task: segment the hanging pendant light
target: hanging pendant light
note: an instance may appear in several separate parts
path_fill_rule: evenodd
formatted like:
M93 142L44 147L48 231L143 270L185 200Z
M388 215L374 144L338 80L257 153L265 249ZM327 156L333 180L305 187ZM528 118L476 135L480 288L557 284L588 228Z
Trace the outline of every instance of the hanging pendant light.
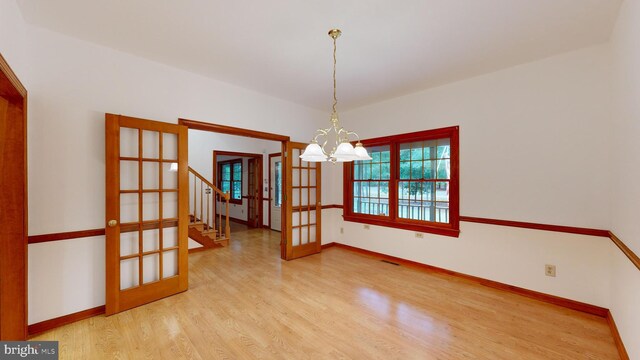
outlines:
M336 40L341 34L340 29L331 29L328 34L333 40L333 110L330 119L331 127L324 129L318 129L315 136L300 157L303 161L312 162L320 162L329 161L334 163L339 162L347 162L357 160L370 160L372 159L360 141L358 135L354 132L348 131L340 126L337 110L336 79ZM349 139L351 135L358 141L354 149ZM332 146L331 150L327 151L327 145ZM320 145L319 139L323 142Z

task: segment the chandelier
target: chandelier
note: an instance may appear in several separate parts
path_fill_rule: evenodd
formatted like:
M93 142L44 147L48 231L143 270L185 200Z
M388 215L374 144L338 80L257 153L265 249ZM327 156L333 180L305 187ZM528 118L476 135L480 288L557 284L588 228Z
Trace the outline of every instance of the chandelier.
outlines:
M331 29L328 34L333 40L333 109L330 120L331 125L325 129L318 129L314 137L300 157L303 161L312 162L322 162L329 161L333 163L338 162L347 162L355 160L371 160L371 158L359 140L359 136L354 132L346 130L340 125L336 107L337 107L336 84L336 40L341 34L341 30L337 29ZM357 141L355 148L348 139L352 135ZM330 146L331 150L327 150Z

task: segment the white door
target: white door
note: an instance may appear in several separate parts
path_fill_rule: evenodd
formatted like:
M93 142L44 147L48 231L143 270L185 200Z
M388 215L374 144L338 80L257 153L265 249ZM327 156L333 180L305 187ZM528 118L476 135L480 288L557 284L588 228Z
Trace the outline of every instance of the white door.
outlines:
M282 173L283 165L281 156L276 156L270 158L270 206L271 230L281 231L281 212L283 199L282 184Z

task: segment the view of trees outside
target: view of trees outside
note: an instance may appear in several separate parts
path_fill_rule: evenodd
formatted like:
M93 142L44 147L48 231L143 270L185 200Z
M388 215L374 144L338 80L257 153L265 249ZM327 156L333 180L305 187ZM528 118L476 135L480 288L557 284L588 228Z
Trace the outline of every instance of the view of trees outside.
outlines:
M354 193L353 211L356 213L389 216L389 183L391 171L390 166L390 145L382 146L372 147L368 149L372 160L354 162L353 183L354 188L353 195Z
M400 144L399 155L398 188L398 216L401 218L448 223L450 166L450 143L449 138ZM354 162L354 192L354 212L358 213L389 216L389 182L391 169L390 165L390 146L380 146L369 149L373 160Z
M239 200L242 199L242 166L241 162L236 162L234 163L227 163L221 165L221 177L220 188L222 192L230 192L231 194L231 198ZM231 187L233 189L231 192Z
M232 198L237 199L242 199L242 163L240 162L236 162L238 163L233 163L233 185Z

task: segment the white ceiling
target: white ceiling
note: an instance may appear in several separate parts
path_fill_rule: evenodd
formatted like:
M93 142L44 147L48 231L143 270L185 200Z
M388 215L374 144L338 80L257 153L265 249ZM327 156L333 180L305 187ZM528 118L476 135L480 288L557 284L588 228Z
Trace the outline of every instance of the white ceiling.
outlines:
M344 34L338 41L338 89L339 109L346 109L546 57L608 40L622 0L327 0L271 0L267 1L245 0L18 0L24 18L29 23L194 72L304 105L328 111L331 105L332 43L326 32L333 27L341 28Z

